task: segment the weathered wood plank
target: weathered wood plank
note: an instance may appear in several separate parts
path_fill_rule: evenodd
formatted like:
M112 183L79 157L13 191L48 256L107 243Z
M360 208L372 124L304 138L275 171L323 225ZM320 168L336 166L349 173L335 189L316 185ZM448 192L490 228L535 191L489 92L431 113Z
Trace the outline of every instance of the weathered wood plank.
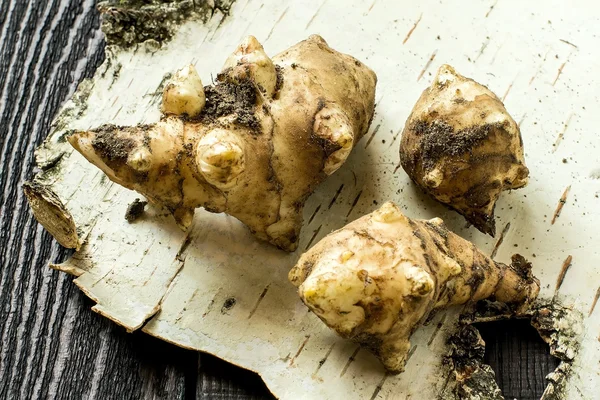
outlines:
M549 356L549 346L543 342L538 333L526 320L508 320L510 321L493 322L476 325L483 339L486 343L486 354L485 361L496 371L496 379L505 399L534 400L539 399L546 386L545 378L547 374L555 370L559 363L559 359Z
M221 399L224 400L264 400L275 399L269 391L258 375L254 373L237 367L215 357L207 354L202 354L199 360L196 399L201 400Z

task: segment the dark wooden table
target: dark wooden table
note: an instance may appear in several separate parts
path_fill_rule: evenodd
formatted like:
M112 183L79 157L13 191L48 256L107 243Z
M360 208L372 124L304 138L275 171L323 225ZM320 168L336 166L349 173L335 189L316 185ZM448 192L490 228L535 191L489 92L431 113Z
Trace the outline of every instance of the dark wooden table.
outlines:
M273 399L258 376L230 365L211 356L181 349L140 333L128 334L121 328L90 310L92 303L72 284L70 276L46 268L49 263L63 260L71 254L55 242L33 218L20 186L34 171L34 150L48 134L53 117L81 80L92 75L104 58L104 40L99 28L99 14L95 8L95 0L0 0L0 256L0 399ZM525 320L481 325L480 329L487 344L486 359L496 372L498 381L507 399L539 399L545 385L544 376L556 367L557 362L548 355L548 348Z

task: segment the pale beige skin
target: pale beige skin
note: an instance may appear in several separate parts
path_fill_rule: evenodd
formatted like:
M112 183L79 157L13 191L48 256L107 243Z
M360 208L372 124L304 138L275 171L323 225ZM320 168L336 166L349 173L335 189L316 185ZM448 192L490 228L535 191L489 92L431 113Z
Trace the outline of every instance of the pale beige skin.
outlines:
M531 275L530 265L519 256L514 256L512 266L496 263L467 241L447 230L441 219L412 220L402 214L395 204L388 202L379 209L328 235L302 256L289 275L289 279L298 289L299 295L306 305L330 327L343 337L353 340L373 352L390 372L398 373L403 371L410 345L409 338L415 330L435 312L449 306L475 302L482 299L491 298L504 303L513 303L519 309L526 307L536 298L539 291L539 281Z
M442 64L431 86L425 90L415 105L406 123L402 136L400 151L401 165L414 182L439 201L461 213L467 220L484 233L495 235L494 207L500 193L505 190L521 188L527 184L529 171L525 165L522 140L519 128L498 97L484 86L455 72L453 68Z
M103 170L112 181L144 194L149 200L170 210L180 225L185 228L191 224L195 208L203 207L212 212L226 212L244 222L256 236L288 251L296 250L302 223L302 210L306 199L323 180L343 165L353 147L368 130L374 111L376 76L372 70L354 58L331 49L321 37L315 35L270 60L255 37L248 37L227 60L218 80L238 85L250 82L256 94L256 103L251 111L258 123L254 129L240 123L235 112L208 122L201 122L206 101L204 88L193 66L184 67L164 89L162 110L165 115L161 121L150 126L126 127L104 126L96 130L76 133L69 137L70 143L91 162ZM280 69L279 81L276 66Z

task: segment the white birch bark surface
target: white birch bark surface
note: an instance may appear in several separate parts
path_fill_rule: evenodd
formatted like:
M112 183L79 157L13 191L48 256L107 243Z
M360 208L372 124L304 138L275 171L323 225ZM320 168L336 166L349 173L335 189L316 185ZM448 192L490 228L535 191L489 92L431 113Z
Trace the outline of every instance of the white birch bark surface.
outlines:
M420 399L437 397L445 385L447 372L441 366L447 334L453 330L457 309L441 314L413 335L411 355L404 374L389 376L371 354L338 337L302 304L286 275L302 252L333 230L391 200L400 205L411 218L443 217L449 227L490 254L498 241L466 226L463 218L422 194L399 166L399 137L408 114L440 64L447 63L496 92L521 128L531 178L527 188L502 195L496 207L498 237L507 225L495 259L506 263L516 251L530 260L542 284L541 299L556 299L584 314L580 351L565 390L569 399L594 398L600 390L600 306L594 307L600 284L600 198L599 79L600 9L593 1L526 1L506 0L474 2L451 1L337 0L237 0L227 18L217 11L207 23L189 22L180 27L174 39L160 48L142 45L130 50L108 49L106 61L91 81L86 81L57 118L54 131L36 155L43 170L36 178L39 188L28 195L37 217L63 245L80 248L69 261L52 267L77 276L75 283L98 304L93 309L131 331L138 329L179 346L207 352L260 374L272 392L281 399ZM223 62L245 35L254 34L272 56L314 33L322 35L334 49L353 55L374 69L378 76L376 114L370 130L341 169L332 176L308 199L299 251L290 255L254 238L240 222L231 217L197 210L192 229L183 233L164 211L148 207L143 217L131 224L123 218L128 204L140 195L111 183L103 173L70 148L63 135L71 129L84 130L106 123L129 125L158 121L164 75L192 62L206 84L220 71ZM564 208L552 223L559 202Z

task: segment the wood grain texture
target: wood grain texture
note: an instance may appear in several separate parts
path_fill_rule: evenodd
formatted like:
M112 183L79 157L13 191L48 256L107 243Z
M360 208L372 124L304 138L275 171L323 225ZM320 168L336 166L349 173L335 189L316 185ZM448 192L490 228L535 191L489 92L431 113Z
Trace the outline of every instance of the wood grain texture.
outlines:
M92 304L75 286L67 276L47 268L48 263L64 260L68 254L36 223L28 209L20 185L33 174L33 152L49 132L52 119L62 103L71 95L80 81L91 76L104 57L104 44L94 0L1 0L0 5L0 356L0 399L74 398L79 399L217 399L253 400L273 398L257 375L237 368L213 357L183 350L140 333L130 334L90 310ZM499 382L508 398L530 399L539 398L544 386L544 376L552 364L535 335L520 336L511 329L493 330L485 335L490 354L489 361L497 370Z
M476 325L486 345L485 362L491 366L495 372L498 385L506 399L533 400L538 400L546 387L545 376L556 369L560 361L549 355L549 346L541 340L540 336L527 320L510 320L506 321L493 322Z

